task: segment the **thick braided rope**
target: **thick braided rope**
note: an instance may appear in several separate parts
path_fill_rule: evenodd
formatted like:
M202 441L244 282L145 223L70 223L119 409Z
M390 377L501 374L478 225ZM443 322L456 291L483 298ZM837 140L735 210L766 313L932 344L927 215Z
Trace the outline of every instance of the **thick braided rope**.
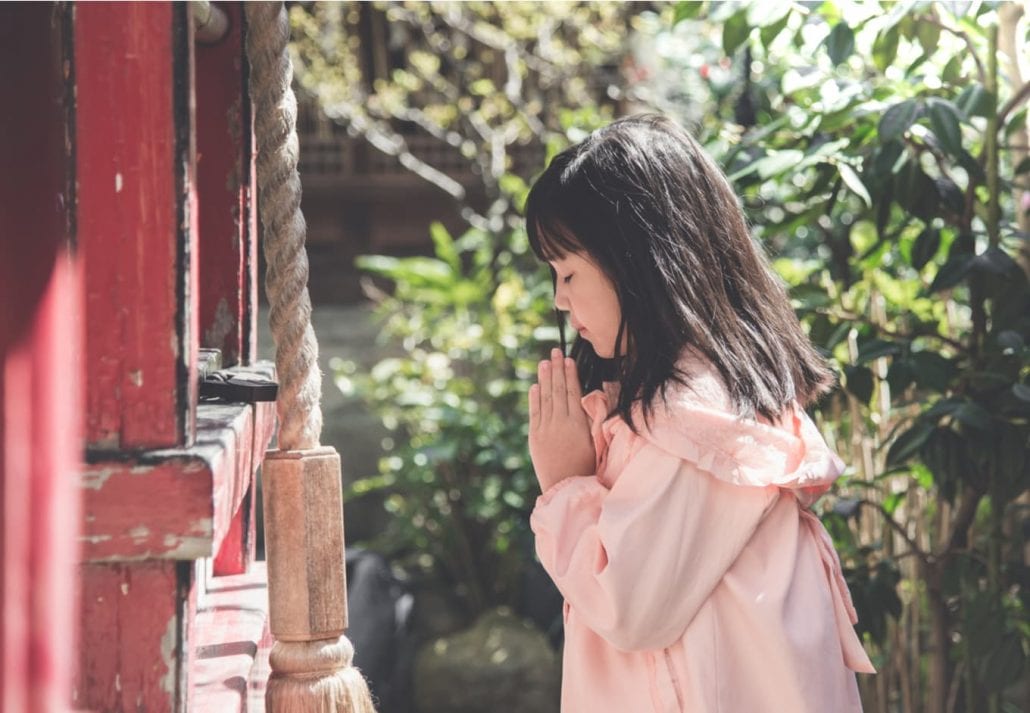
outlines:
M282 450L300 450L319 446L322 423L320 403L321 377L317 362L318 345L311 323L311 304L307 288L308 261L305 249L306 224L300 209L301 185L297 169L299 145L296 129L297 104L292 87L293 67L287 51L289 27L286 9L282 2L254 2L245 4L247 24L247 51L250 64L250 89L254 104L260 214L264 230L264 253L266 261L266 291L270 305L270 328L276 347L276 366L280 385L277 407L279 419L278 447Z

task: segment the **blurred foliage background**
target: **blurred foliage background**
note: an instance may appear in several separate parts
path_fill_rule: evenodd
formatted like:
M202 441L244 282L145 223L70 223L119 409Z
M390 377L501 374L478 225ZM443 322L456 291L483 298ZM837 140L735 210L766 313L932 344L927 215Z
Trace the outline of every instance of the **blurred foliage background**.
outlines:
M379 472L355 483L350 498L378 491L392 516L388 530L373 545L412 574L453 585L472 612L513 601L534 555L527 517L538 491L526 450L526 394L537 360L556 341L549 276L529 254L520 212L528 186L552 154L619 115L652 108L676 117L697 135L733 181L756 238L787 285L808 334L840 373L840 386L811 411L828 441L850 464L834 492L815 505L839 548L860 616L859 627L880 674L860 679L866 711L1030 711L1027 536L1030 529L1030 251L1028 247L1027 24L1020 4L985 2L765 2L591 3L377 2L388 21L392 72L373 81L363 75L356 3L297 4L291 12L298 83L332 118L461 202L468 229L453 236L440 225L427 226L434 252L418 257L365 256L360 267L390 284L378 297L383 339L398 350L366 374L339 363L338 383L371 403L393 434ZM454 154L438 166L407 151L404 133L414 128L442 139ZM483 186L473 198L445 169L463 162ZM538 148L539 164L520 163L514 156L526 147Z

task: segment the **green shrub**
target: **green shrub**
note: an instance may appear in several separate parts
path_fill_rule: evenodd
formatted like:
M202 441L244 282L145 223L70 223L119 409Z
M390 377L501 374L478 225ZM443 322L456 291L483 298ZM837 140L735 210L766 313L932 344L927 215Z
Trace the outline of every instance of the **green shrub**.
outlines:
M376 306L385 344L401 345L404 356L383 359L367 374L357 374L352 366L342 371L392 431L390 448L381 462L379 475L357 481L351 488L355 496L374 490L385 494L385 506L392 515L388 530L375 545L409 568L434 571L455 585L473 611L512 601L521 567L534 556L527 518L539 491L527 451L527 394L538 360L557 339L549 274L535 263L524 232L515 231L503 240L474 229L454 240L439 223L431 228L435 249L434 257L360 257L359 267L392 282L395 289Z

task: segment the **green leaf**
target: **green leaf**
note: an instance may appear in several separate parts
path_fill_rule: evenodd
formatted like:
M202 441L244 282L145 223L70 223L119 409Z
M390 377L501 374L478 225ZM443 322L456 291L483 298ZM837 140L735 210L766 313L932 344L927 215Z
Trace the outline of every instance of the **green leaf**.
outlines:
M780 19L773 23L762 26L760 30L760 39L763 46L767 49L772 43L782 32L790 19L791 14L788 10Z
M899 359L893 359L889 365L886 379L893 396L901 393L913 383L915 375L911 366L907 360Z
M918 235L914 242L912 247L910 261L914 269L921 270L936 254L940 245L940 230L932 227L927 227Z
M850 57L854 50L855 46L855 39L854 32L846 22L842 20L835 25L828 36L826 40L827 51L832 62L835 66L840 64Z
M883 501L883 507L889 515L893 515L899 505L900 505L907 495L907 491L898 491L889 494Z
M1027 124L1027 107L1021 109L1008 115L1004 128L1004 135L1007 143L1012 139L1013 135L1025 128Z
M999 246L991 246L975 257L972 267L975 271L990 275L1003 275L1016 274L1021 269L1016 261Z
M971 232L962 232L955 236L950 245L948 255L949 259L961 255L973 255L976 247L975 238Z
M916 121L921 112L921 107L918 101L914 99L908 99L892 106L884 114L880 120L878 130L880 141L884 143L902 138L911 125Z
M837 165L840 175L844 182L850 190L863 199L868 208L872 206L872 200L863 182L855 170L850 165L838 161Z
M845 383L846 389L855 396L858 400L864 404L868 404L871 398L873 390L873 376L871 370L864 366L858 366L848 365L844 367Z
M894 197L900 205L916 217L929 224L937 214L939 206L939 199L937 190L933 180L923 171L918 161L914 160L905 161L895 177L894 186Z
M360 269L375 273L399 282L409 282L416 286L442 287L450 284L454 273L448 264L440 260L422 257L397 258L386 256L372 255L358 257L354 262Z
M746 41L750 33L751 28L748 24L746 11L739 11L728 19L723 26L722 46L724 51L727 56L732 56L737 49Z
M964 57L964 53L957 53L948 60L941 72L941 77L946 84L954 85L962 82L962 66Z
M704 7L704 2L697 0L682 0L675 5L673 20L673 26L685 20L697 18L701 13Z
M941 30L939 26L924 19L918 19L917 22L916 32L917 38L925 54L930 56L936 49L940 38Z
M930 293L952 288L961 282L969 272L972 266L975 257L963 254L951 258L940 268L928 289Z
M951 179L946 176L941 176L933 180L933 182L936 192L940 200L940 206L945 208L955 215L961 216L965 208L965 195Z
M789 149L770 154L760 159L753 164L754 169L763 180L779 175L797 166L804 157L804 153L798 150Z
M927 109L933 130L941 144L952 156L957 157L961 156L962 150L962 138L959 120L959 110L949 102L935 98L930 98L927 103Z
M896 57L899 43L899 33L897 27L893 27L881 32L876 37L874 41L872 50L874 64L881 72L885 72L888 67L892 65Z
M954 364L948 359L935 351L924 350L912 352L910 359L912 365L916 382L920 388L943 392L947 390L955 371Z
M876 151L873 159L872 168L874 176L881 177L888 177L897 172L906 160L904 145L901 141L896 140L892 140L885 143L880 147Z
M878 358L897 354L901 352L901 347L895 343L880 339L873 339L859 343L858 356L856 360L856 364L863 364Z
M952 415L957 420L965 425L978 430L985 431L990 430L993 424L993 420L990 414L981 406L973 402L967 402L958 407Z
M914 455L923 445L934 430L933 426L922 421L918 421L896 438L889 447L886 459L886 466L891 467L902 464Z
M992 95L980 84L975 82L966 86L954 101L955 106L967 120L974 116L987 117L990 109Z
M456 249L454 241L444 225L437 221L433 221L429 228L431 237L435 247L435 253L436 257L448 264L455 273L460 272L461 267L460 258Z

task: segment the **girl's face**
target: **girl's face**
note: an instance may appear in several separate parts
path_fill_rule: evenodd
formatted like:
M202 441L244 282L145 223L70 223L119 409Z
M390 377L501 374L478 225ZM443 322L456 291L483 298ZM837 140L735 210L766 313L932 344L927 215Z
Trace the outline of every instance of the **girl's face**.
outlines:
M615 344L621 319L621 311L617 294L606 274L585 254L571 252L560 258L550 262L556 273L555 307L568 314L570 323L580 336L590 342L596 354L603 358L612 358L615 353ZM625 353L625 334L623 340L623 353Z

